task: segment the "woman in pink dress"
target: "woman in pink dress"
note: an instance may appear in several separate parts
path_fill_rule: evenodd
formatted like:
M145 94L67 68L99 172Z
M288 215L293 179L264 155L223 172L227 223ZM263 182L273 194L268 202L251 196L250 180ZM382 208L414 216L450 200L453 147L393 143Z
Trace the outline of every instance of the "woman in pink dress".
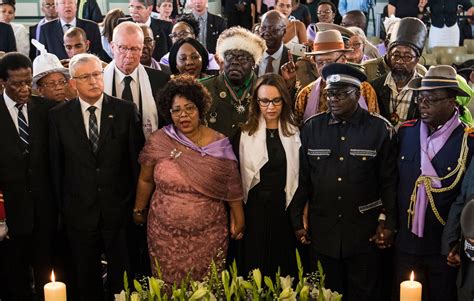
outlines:
M153 133L147 142L140 156L141 171L137 191L134 213L134 221L140 225L146 222L146 208L150 200L147 227L148 245L153 271L155 259L159 262L164 281L169 284L178 283L189 274L194 280L201 280L208 272L212 260L221 268L227 252L230 220L230 233L233 238L238 239L242 238L245 225L242 205L243 193L236 159L229 141L225 136L203 125L203 121L211 100L206 88L189 76L179 76L169 82L159 96L163 116L172 120L171 124ZM230 209L230 217L228 220L226 203Z

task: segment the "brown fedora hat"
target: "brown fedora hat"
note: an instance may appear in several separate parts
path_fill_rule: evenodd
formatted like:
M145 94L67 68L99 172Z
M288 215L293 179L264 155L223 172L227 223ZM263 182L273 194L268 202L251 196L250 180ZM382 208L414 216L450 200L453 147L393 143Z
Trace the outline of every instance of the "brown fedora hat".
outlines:
M313 52L307 52L306 55L317 55L329 53L334 52L350 52L354 49L345 49L344 43L340 32L336 30L329 30L325 31L317 32L315 40L313 44Z
M460 88L456 76L457 75L455 70L453 67L446 65L441 65L437 66L431 66L427 72L424 77L412 79L408 84L408 88L417 91L431 90L438 89L448 89L455 90L458 96L470 96Z

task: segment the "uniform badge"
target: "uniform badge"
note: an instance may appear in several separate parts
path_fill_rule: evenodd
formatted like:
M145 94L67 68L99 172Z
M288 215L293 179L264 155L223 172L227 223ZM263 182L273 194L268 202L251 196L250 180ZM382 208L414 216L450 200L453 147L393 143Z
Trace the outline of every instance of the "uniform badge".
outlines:
M221 91L219 94L219 97L222 98L226 98L227 97L227 93L225 91Z
M341 80L340 75L336 74L334 74L332 75L327 78L327 82L330 83L335 83L340 81Z
M212 123L216 123L217 119L216 116L217 118L217 112L214 112L210 113L210 115L209 122Z

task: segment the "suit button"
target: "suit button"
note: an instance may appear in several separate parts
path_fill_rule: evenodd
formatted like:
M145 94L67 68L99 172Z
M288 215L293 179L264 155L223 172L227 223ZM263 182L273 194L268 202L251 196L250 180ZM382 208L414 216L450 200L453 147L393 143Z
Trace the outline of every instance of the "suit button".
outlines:
M342 140L340 141L345 141L346 138L343 136L339 138Z
M100 172L100 168L98 168L97 167L96 172Z
M342 199L342 196L338 196L337 199L340 200Z
M405 156L401 156L401 160L404 160L405 158Z
M338 182L341 182L342 180L341 176L340 178L339 176L337 179Z
M342 218L342 214L339 214L338 217L339 219Z
M101 192L101 188L99 186L97 189L98 192Z
M339 160L342 161L344 160L344 157L339 157Z

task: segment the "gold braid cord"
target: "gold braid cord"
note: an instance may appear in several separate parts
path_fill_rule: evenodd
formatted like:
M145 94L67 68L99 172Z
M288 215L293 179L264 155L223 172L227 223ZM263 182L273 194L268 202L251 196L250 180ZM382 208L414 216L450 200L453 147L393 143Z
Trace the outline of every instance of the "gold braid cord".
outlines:
M466 168L466 164L469 148L467 144L467 138L469 134L469 130L464 133L459 159L458 157L458 163L455 169L445 176L441 178L433 176L426 176L422 175L418 178L416 182L411 196L408 211L408 228L410 227L412 219L414 215L415 211L415 206L417 198L417 193L419 185L424 185L429 202L432 210L438 221L444 226L446 223L444 219L440 215L436 207L435 202L433 197L433 193L440 193L452 190L460 181L464 172ZM447 187L435 188L432 187L432 180L436 180L441 181L448 179L454 176L455 174L456 177L452 184Z

